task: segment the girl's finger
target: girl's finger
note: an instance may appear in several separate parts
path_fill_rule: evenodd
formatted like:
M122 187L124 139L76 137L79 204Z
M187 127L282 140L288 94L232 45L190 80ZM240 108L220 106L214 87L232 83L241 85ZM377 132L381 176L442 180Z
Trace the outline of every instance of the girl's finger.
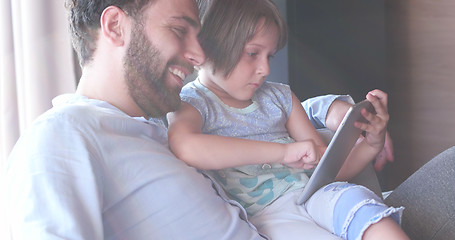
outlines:
M372 104L376 112L379 116L388 115L387 104L388 100L387 99L387 94L379 90L372 90L374 91L370 91L366 96L366 97Z

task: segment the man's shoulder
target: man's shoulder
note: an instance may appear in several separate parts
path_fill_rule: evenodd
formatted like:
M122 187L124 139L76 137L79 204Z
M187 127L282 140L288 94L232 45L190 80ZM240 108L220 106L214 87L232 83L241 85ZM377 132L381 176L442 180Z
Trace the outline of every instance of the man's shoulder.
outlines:
M41 115L34 121L34 125L47 124L59 124L70 123L72 124L84 122L94 118L98 115L96 107L92 105L86 104L79 104L70 103L61 105L54 106Z
M52 100L53 107L40 116L36 121L49 121L64 122L68 121L70 122L89 123L93 123L100 119L104 117L111 117L130 118L127 114L116 108L107 102L95 99L90 99L86 97L72 94L58 96Z
M125 115L121 111L102 107L88 102L79 101L60 103L57 104L53 101L54 106L36 118L33 122L24 132L21 137L41 139L41 140L48 139L57 138L72 139L68 136L81 135L87 135L88 138L91 133L99 132L102 127L102 122L109 122L102 119L112 118L113 119Z

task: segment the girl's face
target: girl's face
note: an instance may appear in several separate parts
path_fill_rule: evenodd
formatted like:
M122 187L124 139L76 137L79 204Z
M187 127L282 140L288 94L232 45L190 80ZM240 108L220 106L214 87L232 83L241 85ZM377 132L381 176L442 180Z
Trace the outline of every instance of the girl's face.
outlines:
M251 40L245 44L241 58L231 73L226 78L221 71L217 71L214 75L212 72L212 68L210 64L205 64L201 70L199 77L202 83L213 92L226 104L232 107L241 108L247 107L252 103L251 99L257 89L262 85L270 71L269 65L269 61L275 53L278 40L278 28L274 25L265 28L264 24L265 20L261 20L258 24L257 32Z

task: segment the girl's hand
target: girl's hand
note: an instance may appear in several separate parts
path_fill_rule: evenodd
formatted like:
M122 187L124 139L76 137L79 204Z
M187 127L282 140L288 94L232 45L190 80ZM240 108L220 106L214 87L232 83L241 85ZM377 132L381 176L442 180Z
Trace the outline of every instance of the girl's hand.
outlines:
M394 152L393 143L389 133L387 130L385 139L384 148L379 153L376 157L374 165L375 170L377 171L381 171L388 162L393 162L394 160Z
M362 114L369 123L356 122L355 126L365 131L366 135L364 140L372 147L378 150L378 153L383 149L387 130L387 125L389 120L389 116L387 106L388 101L387 94L384 92L378 89L371 91L365 96L372 104L376 112L376 114L371 113L364 109L361 112Z
M284 158L282 163L288 166L295 168L312 169L318 164L321 157L326 148L327 147L320 147L315 144L311 139L306 141L296 142L294 143L286 144L286 149Z

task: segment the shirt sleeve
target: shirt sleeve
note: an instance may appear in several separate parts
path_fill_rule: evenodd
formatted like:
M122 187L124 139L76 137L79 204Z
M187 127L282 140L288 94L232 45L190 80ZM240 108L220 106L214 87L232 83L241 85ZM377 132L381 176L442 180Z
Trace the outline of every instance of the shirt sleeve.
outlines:
M12 238L17 239L103 239L102 208L101 182L96 171L93 166L91 153L84 150L85 146L84 136L71 124L47 124L48 119L35 125L26 135L21 138L12 153L6 174L7 190L7 212Z
M318 96L305 100L302 104L311 122L316 129L326 128L326 124L325 121L329 107L335 100L339 100L353 104L354 104L354 101L350 95L336 95L330 94L328 95Z

